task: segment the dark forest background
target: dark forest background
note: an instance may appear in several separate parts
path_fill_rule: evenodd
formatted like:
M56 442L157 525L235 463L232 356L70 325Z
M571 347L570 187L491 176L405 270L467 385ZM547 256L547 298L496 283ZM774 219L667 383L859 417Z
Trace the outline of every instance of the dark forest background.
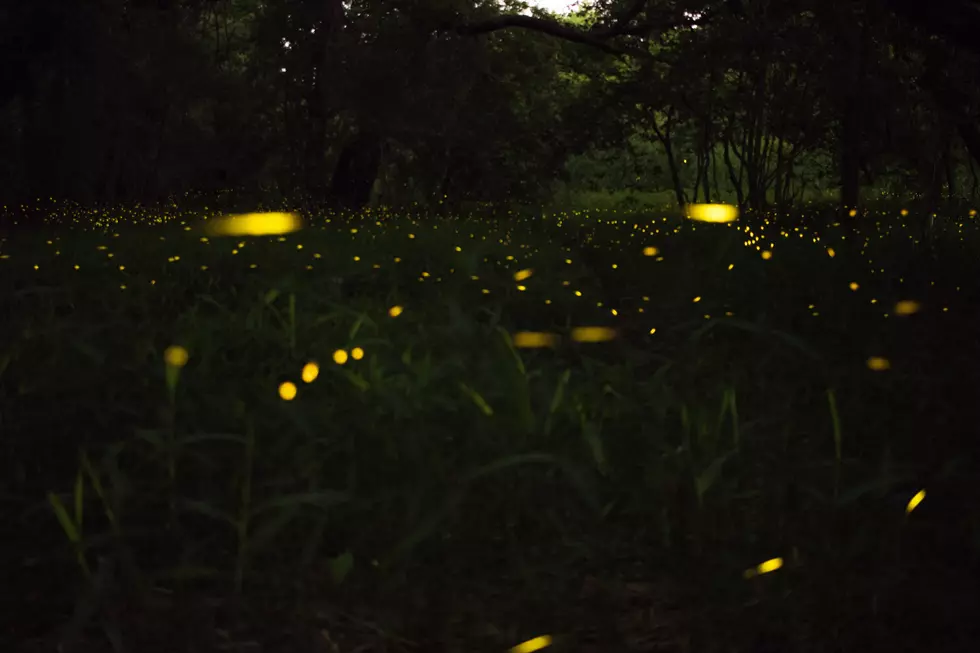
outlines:
M978 445L980 366L980 0L593 0L562 17L507 0L12 0L0 4L0 582L0 651L79 653L514 651L545 633L554 653L976 652L980 638L980 453ZM728 203L726 225L677 208L692 203Z
M304 196L355 209L369 204L437 206L485 202L600 203L608 199L651 203L724 200L755 209L837 197L846 206L883 193L913 194L927 203L978 194L980 91L979 4L970 0L799 0L787 3L764 0L599 0L562 19L512 1L460 0L35 0L7 4L0 12L0 172L6 203L52 198L97 203L160 201L191 192Z

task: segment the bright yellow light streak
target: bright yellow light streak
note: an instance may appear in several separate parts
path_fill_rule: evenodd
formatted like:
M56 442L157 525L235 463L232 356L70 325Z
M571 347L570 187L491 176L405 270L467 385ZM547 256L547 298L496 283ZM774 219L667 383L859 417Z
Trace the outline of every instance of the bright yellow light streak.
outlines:
M921 307L919 303L913 300L902 300L897 303L894 309L896 315L910 315L919 311Z
M783 567L783 558L773 558L762 563L753 568L747 570L742 574L746 578L751 578L755 576L773 572Z
M606 327L578 327L572 329L571 335L572 339L578 342L601 342L611 340L616 337L616 330Z
M724 204L688 204L685 208L686 216L690 219L703 222L716 223L727 223L735 221L738 217L738 210L735 206Z
M528 640L510 649L510 653L532 653L552 645L552 636L544 635Z
M890 369L890 362L887 358L881 357L870 357L867 361L868 368L874 371L882 371Z
M542 332L530 332L527 331L515 333L513 337L514 346L518 348L535 348L552 347L556 346L559 340L558 336L554 334Z
M924 499L926 495L925 490L920 490L911 498L906 507L906 514L911 513Z
M296 213L270 212L268 213L254 213L226 216L209 221L205 226L205 230L211 235L224 236L254 236L275 235L293 232L302 228L302 221Z

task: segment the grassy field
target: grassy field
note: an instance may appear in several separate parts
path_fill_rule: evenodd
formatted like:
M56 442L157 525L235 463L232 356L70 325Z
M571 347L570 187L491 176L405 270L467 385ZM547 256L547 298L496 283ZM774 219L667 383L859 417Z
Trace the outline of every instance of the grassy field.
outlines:
M415 216L378 211L350 217L308 210L305 229L276 237L208 237L203 227L210 212L170 209L55 210L45 225L12 229L0 242L0 523L6 584L4 650L149 651L504 651L536 636L550 636L553 651L689 651L974 650L980 553L976 388L980 386L980 231L966 208L949 209L925 232L921 220L885 206L841 226L817 211L704 225L666 214L602 211L481 218Z

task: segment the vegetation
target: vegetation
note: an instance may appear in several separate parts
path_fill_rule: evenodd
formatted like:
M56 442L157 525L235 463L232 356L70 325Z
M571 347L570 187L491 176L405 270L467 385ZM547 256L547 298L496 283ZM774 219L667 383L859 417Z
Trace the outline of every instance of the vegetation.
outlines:
M651 650L654 645L699 650L815 649L908 642L954 645L968 625L969 565L976 562L979 530L969 407L975 372L976 221L965 211L937 220L927 242L910 238L895 210L863 217L857 230L782 217L720 226L611 211L556 214L534 220L418 217L384 212L311 218L314 227L288 236L206 237L197 214L151 212L68 214L91 230L51 227L3 243L4 338L5 532L16 533L5 553L26 596L14 636L58 632L83 650L154 649L160 628L169 628L166 651L256 641L272 651L298 646L313 634L327 647L501 649L538 634L554 634L570 650ZM745 580L742 572L774 557L784 560L779 572ZM525 332L557 334L541 350ZM905 505L923 488L928 497L912 514ZM591 342L583 326L616 329ZM81 595L66 590L79 577Z
M8 588L0 646L16 651L534 651L679 651L976 650L980 524L976 423L980 136L974 1L595 0L562 17L510 0L200 0L75 2L36 0L0 11L0 250L0 550Z

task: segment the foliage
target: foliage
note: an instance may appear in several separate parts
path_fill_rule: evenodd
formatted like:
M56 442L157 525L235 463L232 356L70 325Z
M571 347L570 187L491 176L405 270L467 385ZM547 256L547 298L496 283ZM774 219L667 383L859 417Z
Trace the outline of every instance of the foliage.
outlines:
M67 206L52 212L46 230L1 241L3 333L3 531L12 534L4 558L23 562L8 586L44 588L19 614L21 637L68 622L62 637L90 649L104 637L154 651L154 628L181 622L200 596L212 598L214 626L233 642L280 638L287 622L342 636L345 651L382 639L395 648L432 639L455 649L505 648L546 627L569 639L574 650L595 636L621 651L682 637L702 651L777 644L789 650L848 648L874 634L882 650L902 642L950 642L936 610L952 610L943 592L965 592L963 569L977 562L977 515L968 480L977 470L968 403L975 376L976 221L959 208L944 214L924 241L892 226L900 217L892 206L861 217L857 233L812 211L796 218L769 216L727 226L683 222L664 213L599 211L505 218L309 212L307 230L278 237L206 238L198 227L204 214L170 210L89 211ZM640 600L680 614L650 622L616 596L649 580ZM170 651L215 638L213 629L173 628L166 639ZM556 332L562 341L553 349L521 349L514 335L519 331ZM576 342L572 326L614 326L618 337L608 342ZM778 555L782 570L745 581L742 572ZM914 316L896 315L895 303L914 298L922 307ZM928 498L908 516L904 504L923 487ZM887 372L864 367L873 355L890 360ZM593 589L582 577L598 578L607 590ZM84 590L73 603L70 580ZM584 612L569 598L582 591Z

